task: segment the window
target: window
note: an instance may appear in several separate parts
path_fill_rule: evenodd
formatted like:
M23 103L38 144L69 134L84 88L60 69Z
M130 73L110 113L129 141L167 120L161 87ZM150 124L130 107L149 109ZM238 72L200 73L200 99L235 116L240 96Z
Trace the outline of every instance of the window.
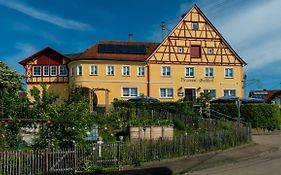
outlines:
M160 88L160 98L173 98L173 88Z
M178 47L178 53L183 53L183 47Z
M193 58L201 58L201 46L190 46L190 57Z
M49 66L43 66L43 76L49 76Z
M137 75L140 76L144 76L145 74L145 67L143 66L139 66L137 69Z
M67 69L65 65L61 65L60 67L59 65L59 75L62 76L66 76L67 74Z
M162 69L162 76L166 76L167 77L171 76L171 67L169 66L163 66Z
M82 65L78 65L77 68L77 75L82 75L83 73L83 69Z
M203 93L204 91L204 94L208 94L212 97L210 98L216 98L216 90L214 89L204 89Z
M74 76L74 70L73 66L70 70L71 77L72 76Z
M57 66L50 66L50 75L53 76L57 76Z
M199 24L194 22L192 24L192 30L198 30L199 28Z
M194 67L185 67L185 77L194 77Z
M33 66L33 76L41 76L41 66Z
M233 71L234 73L233 69L234 68L225 68L225 78L233 78Z
M208 54L213 54L213 48L208 48L207 51Z
M229 90L224 90L224 96L236 96L236 90L231 90L233 89Z
M107 65L106 70L106 75L114 75L114 66L112 65Z
M205 68L205 77L214 77L214 72L212 67L209 67Z
M96 65L90 65L90 70L89 74L92 75L98 75L98 66Z
M134 87L134 88L123 87L122 90L122 97L132 97L137 96L138 92L138 89Z
M130 76L130 66L122 66L122 75L125 76Z

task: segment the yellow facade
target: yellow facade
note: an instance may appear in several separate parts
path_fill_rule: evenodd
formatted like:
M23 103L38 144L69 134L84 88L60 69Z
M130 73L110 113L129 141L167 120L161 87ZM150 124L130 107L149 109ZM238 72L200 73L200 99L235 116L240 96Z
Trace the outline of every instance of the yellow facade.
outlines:
M112 102L114 98L121 99L128 99L134 96L144 95L154 97L164 101L175 101L188 95L190 100L195 101L199 97L201 92L211 92L212 96L216 98L227 95L243 97L243 66L246 64L225 40L198 7L195 5L179 22L166 38L143 60L135 60L125 61L121 59L74 59L66 62L68 69L68 80L88 90L88 95L91 101L95 95L95 104L100 105L104 105ZM67 98L68 94L68 84L57 84L49 78L53 82L47 86L51 90L60 94L62 98ZM108 70L110 66L114 66L114 75L108 75ZM140 66L144 71L143 75L138 75ZM124 75L124 67L129 70L129 74ZM35 84L28 84L28 91L33 85ZM30 77L36 79L37 77Z

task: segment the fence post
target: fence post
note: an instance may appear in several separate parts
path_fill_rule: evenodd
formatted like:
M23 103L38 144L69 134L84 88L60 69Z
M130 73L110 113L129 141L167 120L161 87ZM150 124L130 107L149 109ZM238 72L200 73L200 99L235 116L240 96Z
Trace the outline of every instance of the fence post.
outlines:
M74 172L78 171L77 170L77 148L75 144L74 149Z

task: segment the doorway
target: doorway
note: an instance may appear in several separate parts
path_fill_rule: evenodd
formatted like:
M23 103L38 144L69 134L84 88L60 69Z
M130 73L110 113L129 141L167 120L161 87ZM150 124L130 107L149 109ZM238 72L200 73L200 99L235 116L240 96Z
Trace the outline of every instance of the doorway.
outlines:
M196 101L196 89L192 88L189 88L185 89L185 96L187 100L195 103Z

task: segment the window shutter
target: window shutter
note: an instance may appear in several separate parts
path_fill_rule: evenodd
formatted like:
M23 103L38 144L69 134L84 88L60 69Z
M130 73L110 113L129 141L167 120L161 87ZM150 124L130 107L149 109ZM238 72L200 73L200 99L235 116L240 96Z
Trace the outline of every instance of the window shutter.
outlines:
M191 46L190 49L190 57L193 58L201 58L201 46Z

